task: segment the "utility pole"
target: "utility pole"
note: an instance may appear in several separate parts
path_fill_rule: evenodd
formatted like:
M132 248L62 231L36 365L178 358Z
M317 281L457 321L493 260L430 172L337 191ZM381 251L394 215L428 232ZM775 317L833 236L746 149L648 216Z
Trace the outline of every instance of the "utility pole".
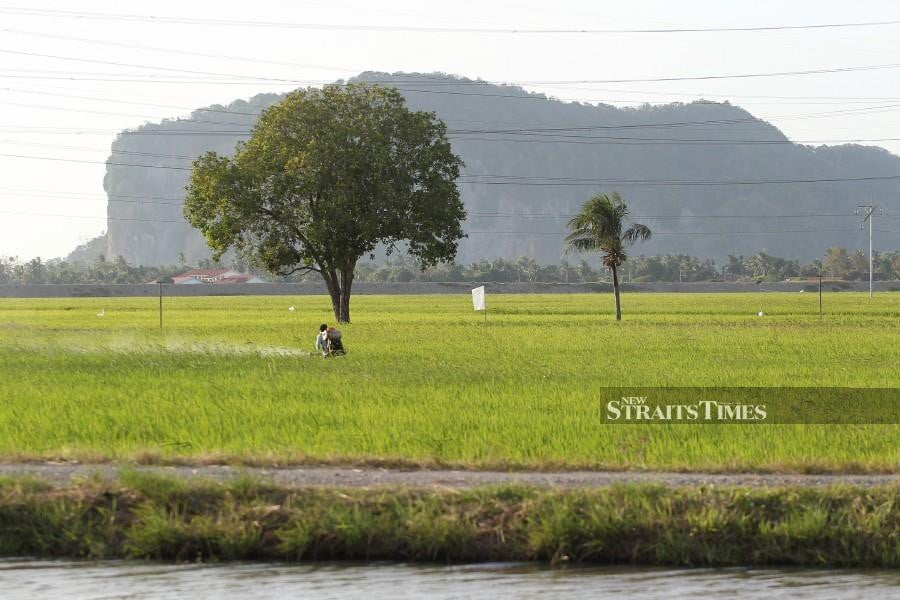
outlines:
M163 284L171 284L175 281L170 277L161 277L156 280L159 290L159 328L162 333L163 327Z
M873 296L873 218L873 214L877 207L874 205L857 205L857 214L859 214L859 209L864 209L866 212L861 225L867 221L868 221L869 231L869 294L870 300Z
M822 271L820 267L818 274L818 289L819 309L819 313L820 319L823 318L823 313L822 290Z

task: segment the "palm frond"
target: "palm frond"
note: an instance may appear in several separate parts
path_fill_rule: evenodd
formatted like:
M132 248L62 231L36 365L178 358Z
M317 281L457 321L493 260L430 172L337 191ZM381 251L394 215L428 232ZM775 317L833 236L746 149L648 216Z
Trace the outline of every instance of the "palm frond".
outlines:
M587 212L582 211L569 220L567 227L571 230L583 229L591 226L591 221L590 216Z
M565 239L566 245L564 251L567 254L574 252L586 252L593 251L598 249L597 240L590 229L578 229L569 234Z
M622 239L628 246L638 241L644 241L651 238L652 234L651 230L646 225L635 223L628 228L622 235Z
M638 241L649 239L652 233L646 225L634 224L622 231L629 212L627 206L617 192L596 195L582 205L580 212L568 221L569 234L566 239L565 253L576 252L601 251L605 254L605 261L620 264L625 260L624 248Z

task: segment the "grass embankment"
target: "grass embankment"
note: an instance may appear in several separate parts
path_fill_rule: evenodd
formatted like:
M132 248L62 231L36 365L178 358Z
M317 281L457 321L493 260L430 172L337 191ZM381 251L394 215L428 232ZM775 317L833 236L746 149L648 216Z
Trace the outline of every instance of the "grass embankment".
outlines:
M159 334L156 298L107 299L0 300L0 459L61 458L189 462L222 460L251 463L357 462L475 467L896 472L900 461L900 425L771 425L611 425L600 422L600 388L620 386L808 386L897 387L900 378L900 294L825 294L826 317L820 320L815 294L625 294L623 323L614 322L611 294L490 296L487 327L466 296L359 296L353 300L353 324L342 327L350 355L331 361L308 355L319 322L331 322L329 299L323 296L297 297L166 298L165 335Z
M392 490L284 490L246 479L227 484L187 482L130 472L118 484L86 481L75 487L53 489L38 481L0 480L0 556L127 557L184 561L284 559L307 560L495 561L602 562L666 565L810 565L851 567L900 567L900 513L897 509L897 488L770 489L708 488L679 489L656 486L619 486L587 491L542 490L518 487L486 488L463 491Z

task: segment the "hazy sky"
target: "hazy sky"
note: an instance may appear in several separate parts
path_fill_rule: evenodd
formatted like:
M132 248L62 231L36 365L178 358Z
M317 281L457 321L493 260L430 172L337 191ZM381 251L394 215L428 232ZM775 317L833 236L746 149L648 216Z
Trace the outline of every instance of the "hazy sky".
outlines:
M900 68L766 78L602 84L580 82L585 80L640 79L794 71L900 63L900 25L833 29L712 33L542 33L385 31L277 26L291 24L394 26L477 29L641 29L794 25L900 20L900 3L888 1L782 0L726 1L535 1L464 0L455 2L343 0L336 2L257 0L253 2L111 2L83 0L77 3L0 1L0 255L56 257L105 230L104 163L116 131L148 121L187 114L192 108L351 76L363 70L441 72L517 84L561 98L622 105L699 99L729 100L776 124L795 141L900 138ZM900 155L900 141L885 141L878 144ZM191 24L190 19L243 22Z

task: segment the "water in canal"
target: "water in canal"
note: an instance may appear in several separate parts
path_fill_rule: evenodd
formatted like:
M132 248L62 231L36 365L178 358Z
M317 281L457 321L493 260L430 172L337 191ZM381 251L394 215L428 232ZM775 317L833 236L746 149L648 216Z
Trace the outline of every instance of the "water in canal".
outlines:
M626 567L571 567L554 569L528 564L485 564L461 566L332 563L311 565L251 563L204 565L117 561L99 562L0 560L0 596L6 600L56 598L110 599L115 598L347 598L427 598L432 599L486 597L499 598L595 598L618 594L633 598L758 598L768 600L779 598L813 598L817 600L851 598L883 599L900 597L900 572L883 570L752 569L748 568L706 569L636 568Z

